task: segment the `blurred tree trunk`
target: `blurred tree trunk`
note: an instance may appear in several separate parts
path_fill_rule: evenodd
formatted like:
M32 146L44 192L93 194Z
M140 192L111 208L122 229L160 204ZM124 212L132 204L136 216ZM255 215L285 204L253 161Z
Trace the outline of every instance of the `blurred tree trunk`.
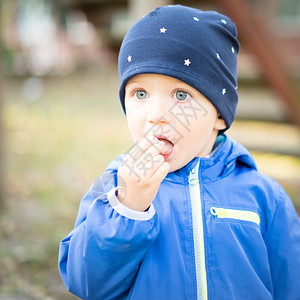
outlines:
M1 211L4 205L4 156L3 151L4 153L4 144L3 123L2 114L3 94L3 54L2 49L3 51L2 36L2 20L1 22L2 16L2 1L0 0L0 211Z
M158 6L160 6L172 4L173 0L158 0L154 1L144 0L129 0L129 6L130 16L132 21L135 22L151 11Z

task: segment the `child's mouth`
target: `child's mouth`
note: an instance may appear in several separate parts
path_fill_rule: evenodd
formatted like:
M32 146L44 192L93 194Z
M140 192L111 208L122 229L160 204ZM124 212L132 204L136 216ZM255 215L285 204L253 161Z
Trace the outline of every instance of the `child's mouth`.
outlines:
M171 155L174 147L174 145L170 140L165 137L159 136L157 136L155 137L164 143L164 147L160 154L163 156L165 160Z

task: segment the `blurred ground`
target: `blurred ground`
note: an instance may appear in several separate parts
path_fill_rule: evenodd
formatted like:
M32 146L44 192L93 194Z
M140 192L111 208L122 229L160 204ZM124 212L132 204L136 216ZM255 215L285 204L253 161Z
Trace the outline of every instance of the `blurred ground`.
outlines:
M116 155L129 148L130 144L125 118L120 118L121 112L117 99L117 77L107 71L95 74L90 71L70 78L55 78L43 79L43 91L39 99L32 101L25 100L22 91L23 79L10 78L6 82L6 101L4 109L6 132L6 181L8 206L0 221L0 237L1 241L0 254L0 300L10 295L22 299L71 299L63 286L57 268L58 242L73 228L80 199L98 175L102 173L108 162L112 160Z
M0 238L1 242L0 253L0 299L76 299L65 290L58 273L57 260L59 241L68 234L74 224L80 200L97 176L101 174L109 162L119 154L130 148L131 141L126 122L118 102L118 82L116 70L91 70L78 73L69 77L58 77L42 78L39 82L39 88L34 95L27 91L26 78L6 78L4 117L6 129L6 174L5 183L7 190L7 208L2 213L0 221ZM300 158L284 155L266 154L257 150L254 154L260 170L278 179L287 189L296 204L300 204L299 184L300 180ZM252 122L238 122L228 134L240 140L248 142L265 141L271 134L278 133L268 141L277 140L280 146L282 138L293 143L298 134L292 129L284 127ZM247 90L247 95L251 98L251 92Z

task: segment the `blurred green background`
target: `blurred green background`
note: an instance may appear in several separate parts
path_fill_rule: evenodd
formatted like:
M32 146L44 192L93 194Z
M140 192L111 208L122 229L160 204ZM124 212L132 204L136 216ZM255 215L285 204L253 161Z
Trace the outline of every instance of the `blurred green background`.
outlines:
M1 73L0 80L1 126L0 138L1 156L0 167L1 197L0 232L0 299L76 299L64 287L59 275L57 265L58 248L60 240L66 236L73 227L81 198L96 178L100 175L111 160L131 147L132 142L118 98L117 53L122 37L132 22L157 5L180 3L206 9L216 9L222 12L230 1L106 1L2 0L0 13L1 37ZM259 170L278 180L287 190L299 212L300 208L300 147L299 124L290 117L289 108L275 89L267 83L259 61L247 43L246 37L242 36L239 69L239 86L240 102L235 125L227 133L247 146L255 157ZM299 95L300 5L298 0L246 1L253 15L260 17L262 9L268 20L266 27L280 43L286 40L288 58L284 61L288 78Z

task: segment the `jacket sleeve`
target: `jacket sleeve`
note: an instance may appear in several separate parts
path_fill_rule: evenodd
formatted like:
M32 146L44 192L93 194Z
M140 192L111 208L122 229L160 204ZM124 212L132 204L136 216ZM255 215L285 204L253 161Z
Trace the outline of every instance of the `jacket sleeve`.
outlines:
M74 230L64 239L60 242L59 261L59 270L64 283L69 291L83 299L120 299L126 295L133 283L138 272L140 263L156 238L159 231L159 225L156 213L154 211L148 218L146 213L141 212L141 218L130 218L121 214L120 209L116 210L109 200L109 195L108 191L115 185L116 175L112 174L104 173L106 177L104 181L101 175L82 200L80 206ZM107 175L114 178L107 184ZM135 216L140 212L133 212Z
M266 239L266 243L268 248L269 258L273 283L274 295L274 299L284 299L289 300L296 299L300 299L300 226L299 217L290 199L282 187L279 187L279 194L272 221L269 227Z

